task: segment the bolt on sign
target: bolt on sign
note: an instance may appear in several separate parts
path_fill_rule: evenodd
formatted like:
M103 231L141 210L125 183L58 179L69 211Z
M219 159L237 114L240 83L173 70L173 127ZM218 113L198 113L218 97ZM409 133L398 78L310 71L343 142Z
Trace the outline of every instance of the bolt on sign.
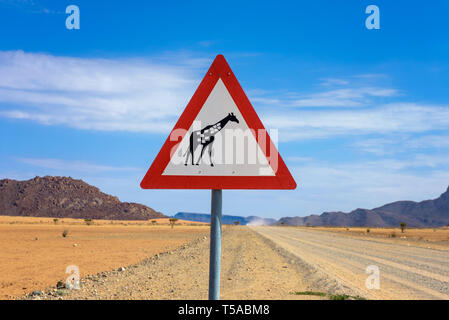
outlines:
M142 189L296 189L296 184L275 146L223 55L218 55L185 109L141 183Z

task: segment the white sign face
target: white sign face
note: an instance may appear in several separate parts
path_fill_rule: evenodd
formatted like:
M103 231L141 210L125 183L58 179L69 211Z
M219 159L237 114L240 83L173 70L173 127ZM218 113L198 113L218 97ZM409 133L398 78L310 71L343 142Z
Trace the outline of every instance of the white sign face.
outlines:
M178 145L162 175L207 176L276 176L274 172L262 150L253 135L261 133L251 131L248 126L222 80L219 79L193 123Z

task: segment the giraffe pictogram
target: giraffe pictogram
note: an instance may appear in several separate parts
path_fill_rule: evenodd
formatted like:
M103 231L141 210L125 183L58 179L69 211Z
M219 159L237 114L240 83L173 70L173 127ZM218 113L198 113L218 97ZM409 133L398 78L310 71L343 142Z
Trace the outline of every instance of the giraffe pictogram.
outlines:
M189 141L189 147L185 155L187 155L185 163L187 167L190 156L191 156L191 164L194 165L194 153L198 146L201 146L201 152L196 165L198 165L201 159L206 148L209 147L209 154L211 166L214 166L212 159L212 146L215 139L215 134L222 130L229 121L239 123L239 121L233 113L229 113L226 117L214 124L208 125L200 130L193 131L190 136Z

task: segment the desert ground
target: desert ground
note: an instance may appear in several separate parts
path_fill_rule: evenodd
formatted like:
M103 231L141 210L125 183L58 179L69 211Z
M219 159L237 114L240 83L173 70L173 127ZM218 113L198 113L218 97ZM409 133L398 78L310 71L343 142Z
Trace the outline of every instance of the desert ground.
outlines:
M209 247L209 237L206 236L182 246L175 250L154 256L134 265L127 267L124 271L104 272L82 280L81 290L72 290L65 292L62 296L54 293L55 289L47 290L41 298L48 299L208 299ZM302 265L280 253L270 242L245 226L233 226L225 229L223 233L221 278L221 299L322 299L326 297L311 295L295 295L294 292L305 292L311 288L304 281L304 271Z
M375 236L363 234L358 229L348 232L340 230L336 232L334 227L331 231L324 228L266 227L252 228L284 249L301 258L302 262L314 268L320 273L325 283L333 280L336 286L353 295L360 296L371 299L449 299L449 245L447 229L406 231L401 238L385 236L392 230L379 230L379 235ZM380 289L367 289L365 284L368 276L365 268L373 264L379 268ZM405 235L409 235L412 240L407 239ZM413 233L418 240L412 238Z
M169 251L209 233L209 227L205 224L177 221L173 229L169 224L168 219L157 219L155 224L151 221L118 221L96 220L89 226L84 220L70 219L60 219L56 222L51 218L28 218L0 216L0 299L11 299L17 296L54 285L59 281L67 279L66 268L70 265L75 265L79 267L81 277L100 272L115 269L132 264L164 251ZM61 236L65 229L68 231L67 237Z
M0 217L0 298L5 299L207 299L209 263L209 225L179 221L171 228L167 219L156 221L95 221L89 226L84 220L61 219L56 222L49 218ZM449 229L410 229L401 234L400 230L372 229L367 233L365 228L333 228L225 226L223 230L221 292L221 299L337 299L343 297L354 299L449 299ZM71 290L55 287L57 281L64 281L68 275L65 271L68 265L78 265L81 275L81 290ZM380 272L380 289L368 290L365 286L367 265L378 265ZM70 230L66 237L61 236L64 230ZM393 230L398 236L391 237Z
M315 230L319 230L331 232L337 232L355 236L361 235L365 237L386 238L390 238L405 239L405 241L413 241L415 245L438 247L440 244L442 249L446 248L449 242L449 227L431 228L405 228L403 232L400 228L388 228L358 227L311 227ZM419 240L421 241L414 241Z

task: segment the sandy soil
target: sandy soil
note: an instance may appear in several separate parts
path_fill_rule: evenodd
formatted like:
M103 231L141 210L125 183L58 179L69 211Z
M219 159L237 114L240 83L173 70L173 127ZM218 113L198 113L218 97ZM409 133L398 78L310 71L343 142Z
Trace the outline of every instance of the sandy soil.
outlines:
M16 296L54 285L59 281L67 278L66 269L70 264L78 266L82 277L88 275L129 265L166 250L171 250L209 233L208 225L196 226L175 225L173 229L167 224L161 226L162 220L155 227L149 222L114 221L114 225L107 221L94 221L94 225L86 225L83 220L65 219L55 224L52 219L44 218L32 218L0 217L0 299L10 299ZM68 230L68 236L64 238L62 234L64 230Z
M380 238L391 238L413 240L419 240L424 243L429 242L432 244L442 244L444 247L449 248L449 227L435 228L406 228L402 233L400 228L386 228L354 227L312 227L313 229L326 231L337 232L353 235L361 235L365 237L370 236Z
M51 288L41 295L32 299L208 299L209 247L209 238L205 237L174 250L152 257L134 265L128 267L123 271L104 272L81 280L81 290L68 290L62 294ZM221 299L323 299L315 296L302 296L291 294L296 291L304 291L312 289L303 279L305 273L300 264L284 255L268 241L246 227L232 227L224 229L222 250Z
M54 218L38 217L29 217L7 216L0 216L0 224L25 224L56 225L86 225L86 221L82 219L62 218L58 219L55 223ZM126 226L131 225L147 226L170 225L169 218L159 218L155 219L151 219L147 221L137 220L92 220L92 225L122 225ZM174 225L199 226L205 226L209 223L200 222L196 222L184 220L177 220Z
M301 261L317 271L317 288L325 289L329 286L340 289L350 294L375 299L449 299L449 242L446 246L445 250L415 245L416 241L402 241L395 238L375 238L367 236L325 231L314 228L268 227L254 227L253 229L294 255L302 260ZM380 283L380 289L367 290L365 283L368 276L365 269L370 265L375 265L379 267Z

